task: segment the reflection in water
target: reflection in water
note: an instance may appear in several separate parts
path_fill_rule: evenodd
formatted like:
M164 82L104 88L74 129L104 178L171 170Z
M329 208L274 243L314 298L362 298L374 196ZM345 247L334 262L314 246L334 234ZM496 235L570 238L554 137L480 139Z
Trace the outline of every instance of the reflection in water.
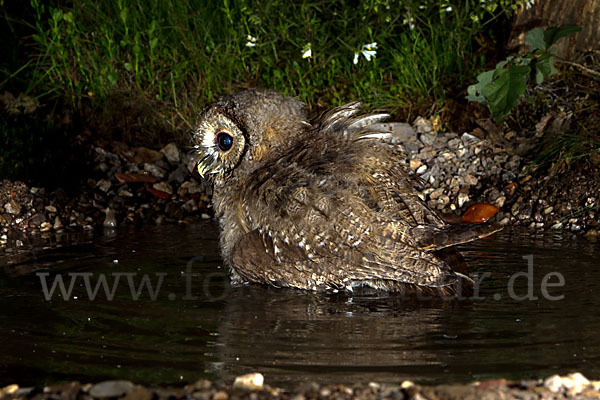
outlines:
M421 303L392 296L381 296L349 297L345 295L330 295L259 288L241 288L232 291L227 301L219 331L221 374L229 380L236 375L258 369L267 376L274 375L293 383L301 380L354 382L359 374L362 381L381 380L383 375L393 375L396 380L417 370L442 372L445 365L435 352L423 345L422 339L430 334L445 331L441 315L451 309L458 311L463 305L456 302L433 302ZM282 377L282 370L288 376Z
M191 227L163 227L125 230L52 249L37 248L5 255L0 284L0 385L16 382L26 385L77 379L84 381L118 378L149 384L179 384L204 377L231 381L234 376L251 371L262 371L269 384L292 386L306 380L349 383L374 381L397 382L406 379L435 383L501 377L520 379L578 370L591 377L600 377L600 346L596 339L600 326L600 273L598 251L591 243L555 234L536 234L526 231L509 230L462 248L475 272L483 277L478 301L425 301L369 292L358 295L309 293L301 291L248 286L232 288L226 282L211 275L224 273L219 256L216 227L209 224ZM120 285L113 301L101 296L90 302L80 281L73 289L77 300L64 301L58 297L49 302L44 300L37 272L50 272L50 277L79 271L98 274L125 273L148 274L156 284L156 273L166 274L155 302L146 294L134 301L126 284ZM565 296L561 301L549 301L541 289L545 275L559 271L565 284L546 287L551 296ZM182 300L187 290L185 274L187 262L198 255L200 260L194 262L193 300ZM514 282L514 293L529 300L512 300L507 282L517 273L522 273ZM531 273L526 258L533 254Z

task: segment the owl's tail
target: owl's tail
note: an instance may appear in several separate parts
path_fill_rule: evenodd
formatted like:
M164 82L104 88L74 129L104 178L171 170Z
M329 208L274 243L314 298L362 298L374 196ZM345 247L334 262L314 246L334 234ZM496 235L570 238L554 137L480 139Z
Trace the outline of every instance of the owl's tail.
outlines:
M417 244L417 246L427 251L435 251L476 240L482 238L486 237L503 229L503 226L495 223L487 223L485 224L466 224L438 226L430 225L420 225L411 229L411 233Z

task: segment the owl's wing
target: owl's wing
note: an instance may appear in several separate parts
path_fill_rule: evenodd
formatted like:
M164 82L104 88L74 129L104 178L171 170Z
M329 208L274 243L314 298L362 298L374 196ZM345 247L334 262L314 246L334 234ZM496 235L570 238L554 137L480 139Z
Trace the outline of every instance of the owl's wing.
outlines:
M245 234L235 246L230 258L230 265L236 271L240 281L259 282L276 286L288 286L306 289L331 289L350 288L354 285L376 283L371 286L390 287L385 281L396 285L411 285L423 288L438 288L451 287L467 277L451 268L440 254L422 247L413 235L410 225L378 215L364 205L360 199L349 195L347 199L337 200L325 195L320 198L296 197L296 205L287 209L294 211L287 221L283 221L267 230L258 229Z

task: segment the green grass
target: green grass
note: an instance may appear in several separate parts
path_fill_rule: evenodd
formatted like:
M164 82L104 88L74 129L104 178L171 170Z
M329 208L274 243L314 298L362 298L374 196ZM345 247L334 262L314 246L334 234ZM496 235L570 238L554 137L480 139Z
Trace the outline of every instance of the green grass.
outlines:
M270 87L300 98L310 106L330 106L360 98L373 107L382 107L407 115L413 110L442 110L448 89L466 88L476 70L486 65L483 56L476 56L476 39L489 33L489 23L513 10L519 0L405 1L382 0L333 2L312 0L297 2L278 0L267 1L99 0L80 0L69 6L53 7L41 0L31 0L36 58L26 72L32 74L27 92L42 96L50 95L66 100L75 110L90 105L111 108L105 103L117 98L129 98L145 104L156 113L155 119L173 131L187 130L200 109L220 95L248 87ZM364 44L377 42L376 57L369 61L361 54ZM247 46L248 34L256 38L254 47ZM302 54L310 46L313 57L303 59ZM357 65L353 62L355 53L359 53Z

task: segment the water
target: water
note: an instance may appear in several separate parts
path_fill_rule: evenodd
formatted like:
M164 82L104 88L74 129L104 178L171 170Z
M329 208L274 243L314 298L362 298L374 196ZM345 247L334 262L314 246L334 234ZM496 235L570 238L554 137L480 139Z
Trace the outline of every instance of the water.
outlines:
M40 249L40 243L24 243L22 247L0 257L0 386L15 382L24 385L39 385L76 379L84 382L118 378L154 385L181 384L203 378L231 381L235 375L260 370L269 384L291 387L305 381L348 383L376 381L397 382L408 379L424 383L462 382L497 377L520 379L577 371L594 378L600 377L600 252L596 244L567 235L509 230L461 248L477 274L492 273L480 283L480 300L458 301L409 300L385 295L367 294L360 296L309 293L295 290L258 287L230 288L223 276L215 226L208 222L204 225L157 227L123 230L97 237L61 238L62 248ZM161 273L166 274L153 302L146 286L137 300L133 300L126 275L121 274L114 298L109 301L102 289L92 302L86 293L83 275L76 277L71 299L65 302L56 290L50 301L45 300L39 273L49 273L45 278L49 287L59 274L68 286L72 273L88 273L92 288L103 273L111 289L116 273L128 273L136 289L146 274L155 289ZM531 288L525 275L515 279L513 297L531 295L537 299L511 299L507 283L516 272L529 272L527 255L533 255ZM549 277L546 297L540 288L545 275L554 272L562 274L564 287L556 274ZM190 272L200 274L186 279L184 274L191 259ZM197 299L182 299L189 294Z

